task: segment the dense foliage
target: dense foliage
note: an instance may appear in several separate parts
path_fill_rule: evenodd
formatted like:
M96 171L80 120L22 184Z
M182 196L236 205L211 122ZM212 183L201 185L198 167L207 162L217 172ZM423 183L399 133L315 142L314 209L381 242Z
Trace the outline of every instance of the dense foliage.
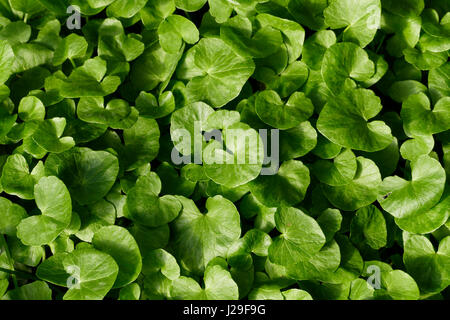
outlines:
M4 299L333 299L449 299L450 269L450 205L448 177L450 170L450 1L444 0L8 0L0 0L0 296Z

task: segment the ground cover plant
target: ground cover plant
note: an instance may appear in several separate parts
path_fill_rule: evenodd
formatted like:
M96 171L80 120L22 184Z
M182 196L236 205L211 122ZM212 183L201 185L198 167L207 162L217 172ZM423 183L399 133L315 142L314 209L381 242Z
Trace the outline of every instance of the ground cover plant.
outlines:
M449 170L450 160L450 1L441 0L0 0L0 298L4 300L183 299L370 300L449 299L450 269Z

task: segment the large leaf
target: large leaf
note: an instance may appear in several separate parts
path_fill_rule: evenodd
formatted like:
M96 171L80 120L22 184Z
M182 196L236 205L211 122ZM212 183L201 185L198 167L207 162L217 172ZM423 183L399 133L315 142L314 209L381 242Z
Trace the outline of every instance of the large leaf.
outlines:
M226 43L219 39L213 38L205 38L187 52L185 57L177 72L178 77L190 81L186 87L187 93L192 102L203 101L214 107L221 107L238 96L245 83L254 71L254 64L251 59L242 57L235 53Z
M387 147L393 140L391 133L391 129L382 121L368 121L374 117L381 111L382 107L380 99L372 91L365 89L354 89L345 91L333 100L328 102L323 109L320 114L317 124L318 129L323 135L336 144L353 149L372 152L381 150Z
M177 197L183 205L183 209L178 219L174 221L173 226L174 236L171 244L177 257L182 265L188 270L196 274L203 273L208 263L216 257L225 257L230 245L240 237L241 231L239 214L233 203L221 196L216 196L206 201L206 213L202 214L192 200L182 197Z
M66 185L74 199L81 204L92 204L104 197L112 187L116 179L119 169L118 159L113 155L105 151L94 151L87 148L75 148L66 152L59 154L51 154L47 159L45 165L45 170L48 175L54 175L60 178Z
M63 182L54 176L40 178L34 189L34 195L37 207L41 210L42 215L32 216L21 221L17 228L17 235L24 244L31 246L39 246L50 243L58 237L61 232L68 227L71 222L72 214L72 206L70 194Z
M397 176L384 178L380 191L381 196L377 200L383 208L385 210L395 217L399 219L419 214L432 208L439 200L443 194L446 178L445 172L438 161L426 155L422 155L411 162L411 180L409 181Z

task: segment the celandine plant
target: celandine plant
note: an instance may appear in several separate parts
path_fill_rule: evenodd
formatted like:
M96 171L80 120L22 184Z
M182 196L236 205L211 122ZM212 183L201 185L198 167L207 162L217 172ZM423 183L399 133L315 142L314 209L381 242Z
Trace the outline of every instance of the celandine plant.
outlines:
M444 0L7 0L0 0L0 299L122 299L258 299L297 300L324 299L449 299L450 269L450 204L448 179L450 158L450 1Z

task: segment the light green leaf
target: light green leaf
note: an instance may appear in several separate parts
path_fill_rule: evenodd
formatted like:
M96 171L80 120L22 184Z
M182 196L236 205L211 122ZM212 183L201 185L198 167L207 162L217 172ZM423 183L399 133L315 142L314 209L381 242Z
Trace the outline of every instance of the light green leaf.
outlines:
M385 178L381 186L378 201L384 210L385 210L398 219L414 216L430 209L439 201L444 190L446 176L444 170L438 161L426 155L422 155L411 162L411 181L405 180L397 176Z
M378 168L373 161L362 157L357 157L357 167L356 174L352 181L345 185L333 187L325 184L321 184L323 192L327 199L335 206L340 209L347 211L353 211L368 205L375 201L379 193L379 188L381 184L381 176Z
M72 206L70 194L63 182L54 176L41 178L34 187L34 195L37 206L43 215L32 216L21 221L17 228L17 235L23 243L29 246L39 246L51 243L70 225L72 212Z
M131 283L136 280L140 273L142 268L142 257L138 246L132 235L124 228L117 226L106 226L97 231L92 239L92 243L95 248L112 256L120 268L115 282L113 288L121 288Z
M241 233L239 213L233 203L221 196L217 196L207 199L206 204L207 213L202 214L192 200L182 197L177 197L183 205L183 209L178 219L173 222L173 237L171 245L174 249L175 255L184 268L196 274L201 274L205 269L208 263L216 257L225 257L228 250L232 243L239 239Z
M175 196L167 195L160 197L158 196L161 190L161 182L157 174L152 172L150 174L139 177L134 187L128 191L126 202L126 206L129 218L147 227L158 227L166 224L174 220L179 214L181 210L181 205Z
M238 96L245 83L254 71L254 64L251 59L242 57L235 53L226 43L219 39L213 38L204 38L187 52L185 57L178 70L177 74L179 78L189 81L186 87L187 93L192 102L203 101L217 108L223 106Z
M245 184L255 179L260 173L264 158L264 148L263 143L257 131L242 123L236 123L226 128L223 132L223 143L216 140L209 143L203 151L203 155L204 169L207 176L216 183L229 188L237 187Z
M324 11L325 23L333 29L338 29L345 28L343 35L343 41L349 41L354 42L362 47L367 46L373 39L380 25L381 15L381 4L380 0L334 0L330 2L330 4Z
M113 155L105 151L94 151L87 148L75 148L66 152L59 154L51 154L47 159L45 165L45 170L47 175L54 175L58 177L65 183L71 194L74 200L83 205L95 203L106 195L112 187L119 171L119 166L117 158Z
M276 175L270 175L260 176L249 183L251 193L263 204L268 207L291 206L300 203L304 198L310 182L309 170L301 161L295 160L290 160L283 163Z
M63 298L65 300L102 300L113 286L117 277L119 269L118 265L110 255L94 249L78 249L64 257L62 264L65 271L69 276L66 284L69 288Z
M373 91L365 89L355 89L346 91L327 103L321 112L317 124L318 130L326 137L333 142L342 146L354 149L372 152L381 150L387 147L393 140L390 128L382 121L375 121L369 122L369 120L377 115L382 109L380 98L375 95Z
M369 80L375 74L375 66L368 56L367 52L357 45L349 42L344 42L342 43L337 43L328 48L324 56L321 70L323 78L327 86L333 93L338 94L343 90L355 87L356 85L355 81L362 82Z

